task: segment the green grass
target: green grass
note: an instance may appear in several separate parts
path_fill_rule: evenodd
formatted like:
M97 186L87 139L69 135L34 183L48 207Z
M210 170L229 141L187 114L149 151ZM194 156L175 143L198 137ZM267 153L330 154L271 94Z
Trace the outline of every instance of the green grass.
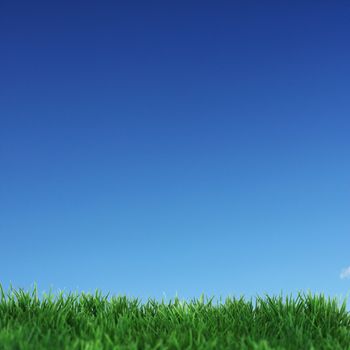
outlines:
M350 316L346 309L345 301L340 305L337 299L327 298L323 295L299 294L296 298L279 296L259 298L247 301L243 298L226 298L224 302L212 303L213 298L205 300L203 294L199 299L188 302L182 301L177 297L167 303L150 299L143 304L137 299L129 299L124 296L103 296L98 291L94 294L79 293L65 295L61 293L55 296L51 294L39 298L36 287L32 291L16 290L11 288L5 293L0 284L0 350L29 349L34 350L47 349L51 350L78 349L92 350L103 349L182 349L252 349L256 350L285 349L327 349L331 350L350 349Z

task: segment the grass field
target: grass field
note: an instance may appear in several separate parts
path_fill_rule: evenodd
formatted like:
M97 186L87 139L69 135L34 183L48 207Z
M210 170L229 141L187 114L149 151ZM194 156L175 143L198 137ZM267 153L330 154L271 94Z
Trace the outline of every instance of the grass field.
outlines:
M99 291L93 294L79 293L59 294L55 296L50 294L39 298L36 287L31 291L10 288L6 293L0 284L0 350L81 349L89 350L106 349L248 349L262 350L276 349L327 349L331 350L350 349L350 315L346 310L345 300L341 303L336 299L326 298L323 294L317 295L299 293L295 298L278 296L259 298L247 301L243 298L227 298L222 302L215 303L202 295L199 299L186 302L176 298L166 303L149 299L143 304L137 299L129 299L124 296L102 296Z

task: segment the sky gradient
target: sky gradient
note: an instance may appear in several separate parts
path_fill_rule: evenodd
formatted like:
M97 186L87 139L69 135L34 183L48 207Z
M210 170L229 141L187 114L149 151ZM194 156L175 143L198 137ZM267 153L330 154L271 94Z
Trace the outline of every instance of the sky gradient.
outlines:
M307 289L332 295L344 295L350 291L350 279L340 278L341 270L350 266L350 64L350 4L344 1L203 1L138 1L115 2L99 1L2 1L0 7L0 284L28 288L36 281L40 290L94 290L145 298L197 297L202 293L213 296L291 293Z

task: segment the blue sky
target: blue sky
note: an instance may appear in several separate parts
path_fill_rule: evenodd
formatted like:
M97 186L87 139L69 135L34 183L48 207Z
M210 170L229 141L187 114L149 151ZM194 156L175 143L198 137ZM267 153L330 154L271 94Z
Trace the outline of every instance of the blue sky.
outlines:
M3 285L28 288L36 282L40 290L94 290L145 298L197 297L202 293L211 296L278 294L307 290L334 295L349 293L350 281L339 274L350 265L349 245L350 241L350 104L350 48L348 44L350 25L350 5L344 1L266 1L151 2L63 1L3 1L0 6L0 235L1 239L0 280Z

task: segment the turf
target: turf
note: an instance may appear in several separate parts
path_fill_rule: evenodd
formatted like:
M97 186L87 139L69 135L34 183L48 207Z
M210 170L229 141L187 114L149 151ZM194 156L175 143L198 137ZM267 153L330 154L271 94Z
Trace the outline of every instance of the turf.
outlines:
M187 302L176 298L167 303L150 299L145 303L123 296L103 296L98 290L93 294L85 293L46 295L39 299L36 287L31 291L10 288L6 293L0 285L0 349L4 350L77 349L91 350L104 349L160 349L231 349L277 350L288 349L320 349L339 350L350 349L350 316L346 309L346 303L321 295L298 293L298 297L267 296L248 301L243 298L226 298L224 302L213 303L213 298L205 300L204 296Z

